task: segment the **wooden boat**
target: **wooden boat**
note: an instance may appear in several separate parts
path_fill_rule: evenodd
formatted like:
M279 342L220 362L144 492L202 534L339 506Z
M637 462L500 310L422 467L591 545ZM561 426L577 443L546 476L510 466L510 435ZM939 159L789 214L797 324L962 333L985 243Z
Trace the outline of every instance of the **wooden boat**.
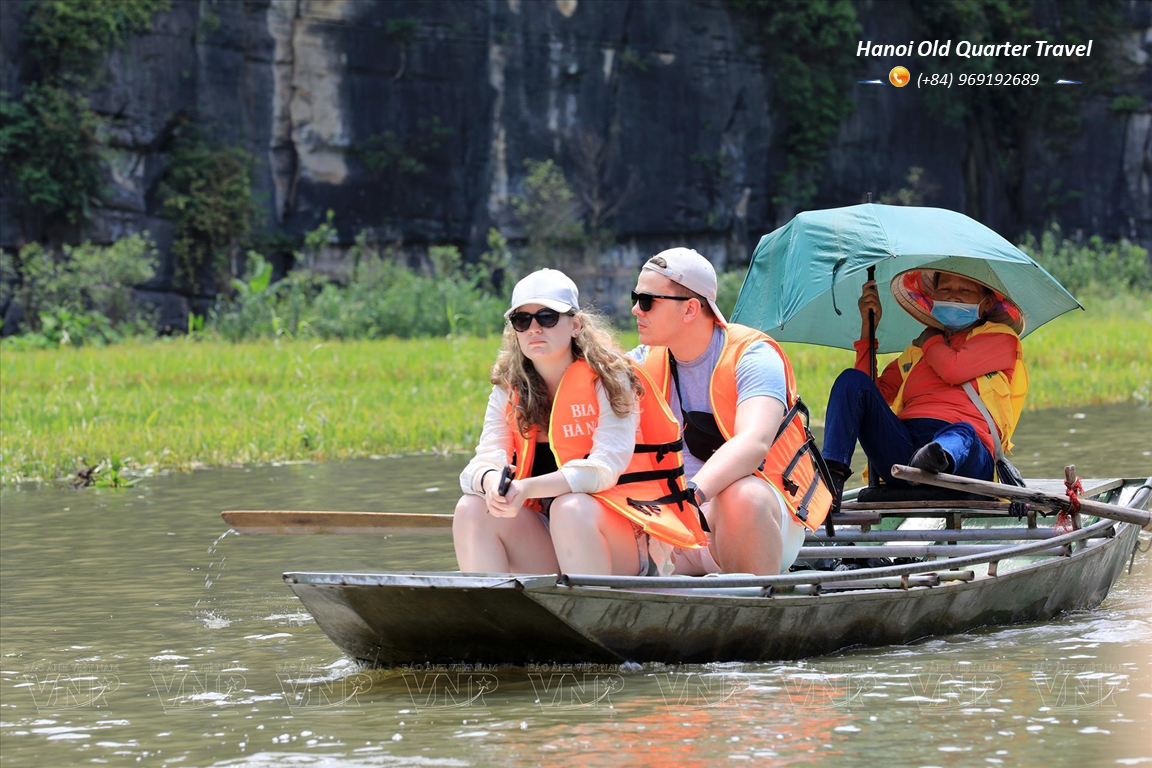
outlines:
M1033 509L1018 519L1021 508L989 499L869 501L849 493L837 524L836 545L828 548L825 533L811 535L799 562L824 557L911 556L928 560L852 571L796 571L776 576L727 575L711 577L638 578L576 575L521 576L448 573L285 573L284 579L324 631L346 655L370 665L670 662L674 663L785 660L829 653L849 646L903 644L928 636L962 632L976 627L1045 620L1065 611L1096 608L1135 555L1139 525L1089 517L1076 531L1058 532ZM1084 497L1143 511L1152 503L1152 479L1084 481ZM948 527L931 531L885 530L884 520L943 519ZM1027 486L1062 493L1063 480L1029 480Z

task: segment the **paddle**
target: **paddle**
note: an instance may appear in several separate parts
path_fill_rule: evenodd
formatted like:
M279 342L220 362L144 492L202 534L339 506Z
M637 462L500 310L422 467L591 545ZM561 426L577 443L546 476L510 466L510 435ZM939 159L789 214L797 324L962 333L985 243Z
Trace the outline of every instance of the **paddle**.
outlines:
M390 513L382 512L244 510L243 510L223 511L221 516L229 526L241 534L262 535L368 534L390 534L401 530L424 529L448 529L452 528L453 514ZM499 480L498 492L505 496L514 476L514 468L505 465Z
M892 476L906 481L973 493L984 496L1022 501L1058 511L1070 511L1071 505L1068 496L1052 494L1032 489L941 473L933 473L907 466L898 464L892 466ZM1089 499L1080 499L1080 513L1139 525L1145 528L1152 526L1152 515L1147 511L1105 503Z
M452 528L453 514L433 514L327 511L270 511L238 510L221 512L222 517L229 526L242 534L271 535L354 534L390 534L402 530Z

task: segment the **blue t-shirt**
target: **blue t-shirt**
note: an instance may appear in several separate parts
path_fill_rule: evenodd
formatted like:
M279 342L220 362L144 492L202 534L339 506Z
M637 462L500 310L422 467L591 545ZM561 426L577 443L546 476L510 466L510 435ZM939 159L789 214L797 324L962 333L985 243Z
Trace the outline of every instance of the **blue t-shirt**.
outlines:
M762 341L750 346L738 362L736 370L737 405L752 397L763 396L772 397L786 406L787 392L783 360L773 347ZM724 332L717 324L707 350L695 360L687 361L675 360L681 389L680 396L676 396L674 381L668 398L671 409L683 428L684 420L679 401L690 411L712 412L709 391L711 377L723 349ZM704 463L692 455L686 444L683 453L686 478L691 479ZM627 353L629 358L642 363L648 352L647 345L640 345Z

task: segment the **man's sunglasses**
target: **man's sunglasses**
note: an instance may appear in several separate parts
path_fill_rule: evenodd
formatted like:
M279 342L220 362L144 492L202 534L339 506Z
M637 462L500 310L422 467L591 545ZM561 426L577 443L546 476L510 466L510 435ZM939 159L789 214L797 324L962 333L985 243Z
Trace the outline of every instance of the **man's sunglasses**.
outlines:
M562 314L555 310L547 308L543 308L534 313L530 313L522 311L513 313L509 317L510 324L516 332L528 332L534 317L540 328L551 328L556 326Z
M691 297L660 295L645 293L638 293L634 291L631 294L631 299L633 304L638 304L642 312L647 312L651 310L655 299L663 299L677 301L688 301Z

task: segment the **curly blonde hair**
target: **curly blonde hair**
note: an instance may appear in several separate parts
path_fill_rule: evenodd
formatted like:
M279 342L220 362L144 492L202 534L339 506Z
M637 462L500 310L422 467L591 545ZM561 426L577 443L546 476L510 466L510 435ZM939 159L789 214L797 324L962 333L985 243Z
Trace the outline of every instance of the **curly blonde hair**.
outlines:
M574 316L582 321L581 328L571 342L574 357L585 361L603 386L613 412L622 418L632 412L638 399L645 393L636 373L628 359L623 355L612 331L602 317L587 310L577 310ZM546 429L550 419L552 400L545 383L533 364L521 351L515 330L509 324L504 331L501 350L490 374L490 382L514 394L516 426L522 436L528 436L534 426Z

